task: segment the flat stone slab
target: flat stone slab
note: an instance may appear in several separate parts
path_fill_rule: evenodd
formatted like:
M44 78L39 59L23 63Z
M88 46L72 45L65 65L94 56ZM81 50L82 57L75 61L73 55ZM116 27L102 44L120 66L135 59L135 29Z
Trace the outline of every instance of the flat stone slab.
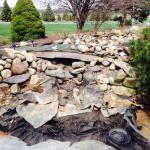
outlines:
M30 74L28 73L27 73L20 75L16 75L8 78L4 80L3 81L3 82L11 84L17 84L22 83L26 81L30 78Z
M54 140L49 140L45 142L42 142L38 144L31 146L27 146L27 144L26 143L19 140L18 138L9 136L3 136L5 137L0 137L0 150L32 150L115 150L114 148L103 143L99 141L91 140L78 142L72 145L71 144L70 142L62 142Z
M24 104L17 106L16 110L19 116L22 117L28 122L35 128L38 128L43 125L47 122L51 120L57 113L58 107L58 102L53 102L51 103L46 105L42 105L30 103L25 105L26 104Z
M90 62L94 60L100 58L97 56L86 54L77 53L65 52L54 52L48 51L50 52L45 51L41 52L43 51L40 52L36 51L36 52L34 51L32 52L36 57L41 58L54 59L54 58L71 59L80 60L86 62Z

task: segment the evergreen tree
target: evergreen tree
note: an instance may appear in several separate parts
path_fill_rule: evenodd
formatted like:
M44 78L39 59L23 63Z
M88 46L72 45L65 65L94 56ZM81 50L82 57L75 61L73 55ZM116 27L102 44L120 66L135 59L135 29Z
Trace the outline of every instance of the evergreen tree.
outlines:
M60 15L58 15L57 19L58 21L62 21L62 19Z
M51 22L55 21L55 16L50 6L50 4L48 4L46 9L44 13L42 15L43 20L49 22Z
M1 15L1 19L2 21L6 21L7 22L11 20L11 13L12 13L10 8L6 0L5 0L3 6L2 12Z
M40 18L40 14L39 13L35 7L32 1L33 0L18 0L18 1L13 11L12 16L11 27L11 31L12 41L32 40L35 39L44 38L45 36L45 28Z

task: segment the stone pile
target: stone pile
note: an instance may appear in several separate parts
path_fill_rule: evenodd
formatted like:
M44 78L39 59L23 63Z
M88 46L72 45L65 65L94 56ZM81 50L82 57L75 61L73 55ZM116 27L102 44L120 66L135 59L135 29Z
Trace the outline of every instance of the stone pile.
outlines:
M16 108L17 114L22 117L35 128L37 128L43 125L47 122L55 117L60 117L93 111L101 109L102 114L106 117L119 113L124 114L127 108L134 104L131 100L137 93L137 90L140 86L140 82L133 68L130 64L130 53L128 49L128 43L129 41L138 37L134 29L128 29L124 30L114 30L110 32L100 32L96 35L70 35L65 39L61 41L56 41L52 44L56 43L55 50L57 50L58 43L61 46L68 45L75 53L87 53L98 57L90 62L90 63L73 59L69 60L58 61L54 59L52 60L37 58L31 53L9 49L5 49L4 53L0 60L0 81L2 82L0 85L0 97L1 95L0 104L0 115L4 114L7 110Z

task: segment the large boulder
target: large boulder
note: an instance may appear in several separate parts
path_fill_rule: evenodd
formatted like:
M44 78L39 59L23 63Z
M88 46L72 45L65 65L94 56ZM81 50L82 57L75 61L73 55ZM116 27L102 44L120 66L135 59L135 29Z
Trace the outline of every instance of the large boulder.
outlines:
M32 103L24 104L17 106L16 110L19 116L22 117L28 122L35 128L38 128L43 125L50 120L57 114L58 106L58 102L54 102L46 105L41 105Z
M17 58L13 61L12 66L12 68L11 69L13 74L15 75L19 75L24 73L27 72L28 68L28 63L26 61L22 62L21 63L21 59Z

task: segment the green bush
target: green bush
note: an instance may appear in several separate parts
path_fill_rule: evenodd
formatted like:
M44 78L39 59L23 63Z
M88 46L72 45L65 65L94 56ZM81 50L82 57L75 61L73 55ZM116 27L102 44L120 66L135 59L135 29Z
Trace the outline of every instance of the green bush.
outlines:
M40 14L39 13L35 7L32 1L33 0L18 0L18 1L14 9L12 14L11 29L11 33L12 41L19 42L17 41L30 40L36 39L43 38L45 37L45 28L40 18Z
M1 14L1 20L3 21L7 21L5 22L11 21L11 13L12 13L10 8L6 0L5 0L3 6L3 8Z
M137 72L140 76L142 83L142 91L141 91L145 96L150 94L150 28L147 28L143 30L143 37L141 39L133 41L130 42L130 47L132 58L132 63L136 68Z
M44 13L42 14L42 18L44 21L51 22L55 21L55 16L50 6L50 4L48 4L46 9Z

